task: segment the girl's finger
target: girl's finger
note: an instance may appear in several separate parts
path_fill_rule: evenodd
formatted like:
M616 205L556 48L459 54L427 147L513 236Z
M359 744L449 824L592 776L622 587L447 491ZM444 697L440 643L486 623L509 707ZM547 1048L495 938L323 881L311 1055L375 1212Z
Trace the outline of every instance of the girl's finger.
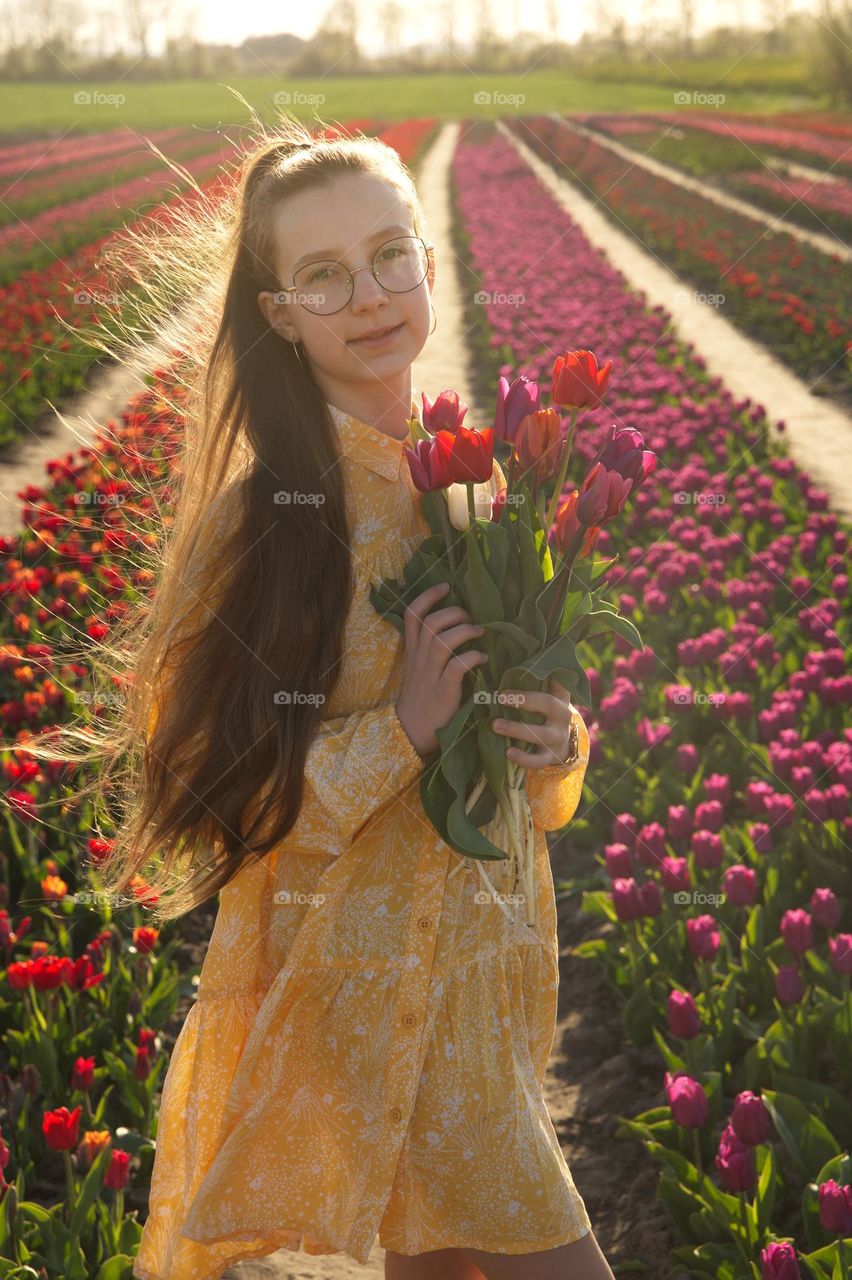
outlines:
M517 738L552 752L562 734L559 728L544 724L538 725L513 720L501 721L499 717L492 721L492 727L494 731L507 738Z
M531 753L518 748L508 748L507 755L513 763L523 768L536 769L551 767L562 762L558 756L552 751Z
M498 698L497 706L535 712L544 715L547 720L561 727L570 723L572 716L573 708L568 705L561 699L552 694L541 691L507 691L509 700L502 704Z

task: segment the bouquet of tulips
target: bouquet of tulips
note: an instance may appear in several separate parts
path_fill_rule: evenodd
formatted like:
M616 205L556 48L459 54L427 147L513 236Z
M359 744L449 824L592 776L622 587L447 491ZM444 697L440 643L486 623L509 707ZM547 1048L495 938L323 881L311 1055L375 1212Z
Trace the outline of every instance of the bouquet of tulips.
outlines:
M464 424L467 407L448 389L433 403L423 394L423 425L411 420L415 448L405 452L431 530L405 568L403 582L387 580L371 589L372 605L404 634L404 610L417 595L434 584L449 583L442 605L461 605L485 631L478 639L489 661L468 672L459 710L437 734L439 744L420 781L422 805L442 839L458 854L476 859L485 880L484 862L503 859L506 871L500 887L524 891L527 924L535 925L534 831L525 785L526 769L506 756L508 740L494 732L490 721L497 716L541 724L540 714L497 702L500 690L539 690L552 679L589 705L590 685L577 651L579 644L611 629L640 649L643 643L637 629L603 598L600 580L613 560L589 561L601 528L612 521L657 462L636 430L612 428L579 487L563 495L578 411L598 408L608 383L612 361L599 368L592 352L580 350L557 357L552 368L551 406L541 407L540 385L524 376L499 380L495 424L480 431ZM495 481L494 448L497 438L510 448L504 488ZM556 407L570 410L568 427ZM554 480L549 501L543 489Z

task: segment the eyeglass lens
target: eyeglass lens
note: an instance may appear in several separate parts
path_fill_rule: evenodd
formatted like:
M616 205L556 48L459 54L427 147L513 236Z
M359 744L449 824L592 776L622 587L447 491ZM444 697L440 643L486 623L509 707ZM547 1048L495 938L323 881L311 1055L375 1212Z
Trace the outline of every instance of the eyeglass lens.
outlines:
M353 290L353 278L343 264L332 260L309 263L294 274L294 282L297 292L292 296L309 310L319 314L330 314L342 309L348 302ZM428 269L428 256L425 244L419 237L407 236L389 241L379 247L373 259L373 271L380 285L390 292L404 292L412 290L424 279Z

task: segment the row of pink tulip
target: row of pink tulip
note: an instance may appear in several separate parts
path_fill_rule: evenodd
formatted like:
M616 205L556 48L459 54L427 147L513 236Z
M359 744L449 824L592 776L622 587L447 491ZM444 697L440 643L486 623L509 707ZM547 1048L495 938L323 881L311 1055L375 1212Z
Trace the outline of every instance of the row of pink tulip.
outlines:
M621 1122L663 1166L658 1193L684 1236L670 1261L691 1273L791 1280L803 1273L830 1280L851 1246L849 1067L852 1056L852 921L848 891L852 734L846 723L852 688L845 664L848 525L827 510L827 498L786 455L782 431L756 402L736 400L673 335L664 308L647 309L613 265L594 249L502 137L487 143L461 142L453 164L460 239L476 272L468 316L484 387L502 373L545 379L554 351L575 340L613 362L602 406L576 421L577 472L564 483L567 498L611 425L637 427L659 463L635 496L619 539L630 551L608 570L623 612L643 634L644 650L599 642L587 669L595 705L583 708L592 744L584 801L565 838L596 856L600 887L583 895L584 910L608 923L609 935L584 942L574 952L602 965L624 999L624 1028L634 1044L654 1043L660 1051L660 1104ZM603 528L596 549L610 555L614 545Z

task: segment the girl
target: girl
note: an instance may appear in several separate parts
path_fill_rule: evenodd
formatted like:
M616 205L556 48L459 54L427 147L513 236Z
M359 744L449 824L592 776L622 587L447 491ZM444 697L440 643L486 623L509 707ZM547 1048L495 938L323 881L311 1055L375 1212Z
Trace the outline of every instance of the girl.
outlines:
M370 584L397 577L428 530L404 455L414 415L411 366L426 342L436 261L412 178L394 150L374 138L313 137L298 121L287 119L245 159L241 180L215 211L197 210L175 239L186 264L198 252L193 318L176 350L194 356L204 376L196 410L189 412L178 517L139 661L130 714L146 741L134 806L118 832L101 884L120 891L166 847L165 863L149 876L164 921L220 891L219 909L194 1004L178 1036L163 1087L147 1220L133 1274L141 1280L215 1280L229 1263L285 1247L315 1255L343 1251L365 1264L378 1233L392 1279L485 1277L489 1280L612 1280L546 1110L542 1087L555 1028L558 963L555 904L545 832L568 823L579 800L590 747L586 728L561 687L521 698L544 722L511 724L512 756L526 767L536 835L539 925L531 930L517 904L482 893L476 867L439 840L418 799L423 763L461 702L463 679L486 655L464 645L482 634L462 608L441 606L442 588L423 590L406 612L404 641L369 603Z

